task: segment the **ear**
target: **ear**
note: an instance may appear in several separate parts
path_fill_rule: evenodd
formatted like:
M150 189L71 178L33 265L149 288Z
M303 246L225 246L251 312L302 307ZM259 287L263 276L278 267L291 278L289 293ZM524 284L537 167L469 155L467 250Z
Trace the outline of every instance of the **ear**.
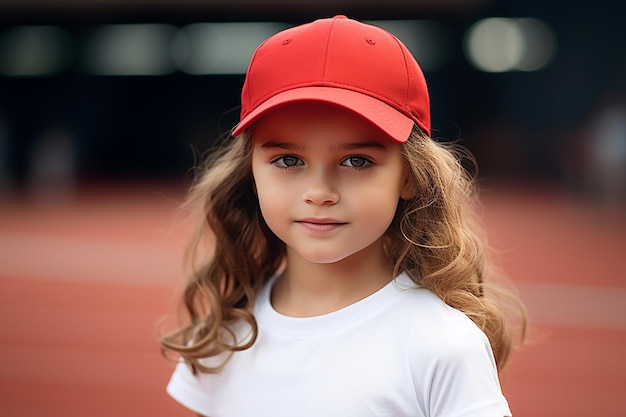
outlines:
M409 200L415 197L417 191L413 179L407 170L405 168L403 175L401 187L400 192L400 197L404 200Z

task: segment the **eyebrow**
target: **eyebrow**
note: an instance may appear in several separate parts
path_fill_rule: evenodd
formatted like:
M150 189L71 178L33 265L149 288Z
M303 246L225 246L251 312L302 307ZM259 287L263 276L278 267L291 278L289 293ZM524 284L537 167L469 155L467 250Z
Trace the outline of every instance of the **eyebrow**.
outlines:
M270 142L263 143L260 148L267 149L273 149L275 148L287 150L301 150L304 148L294 143L288 142L282 142L268 141Z
M370 141L366 142L342 143L333 147L329 150L334 151L338 150L341 151L353 150L366 149L379 149L383 150L388 148L386 146L378 142L374 141ZM276 148L280 149L296 151L302 151L305 147L299 145L291 142L280 142L270 141L261 145L261 148L266 149L272 149Z
M367 142L343 143L336 146L331 149L334 150L348 150L369 149L379 149L383 150L388 148L380 142L372 141Z

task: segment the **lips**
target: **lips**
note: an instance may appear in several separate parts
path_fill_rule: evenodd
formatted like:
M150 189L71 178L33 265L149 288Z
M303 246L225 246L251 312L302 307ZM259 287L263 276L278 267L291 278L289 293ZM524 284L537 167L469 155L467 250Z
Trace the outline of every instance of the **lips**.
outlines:
M307 230L315 232L329 232L337 229L347 224L348 223L342 221L330 218L307 218L296 221L296 222Z

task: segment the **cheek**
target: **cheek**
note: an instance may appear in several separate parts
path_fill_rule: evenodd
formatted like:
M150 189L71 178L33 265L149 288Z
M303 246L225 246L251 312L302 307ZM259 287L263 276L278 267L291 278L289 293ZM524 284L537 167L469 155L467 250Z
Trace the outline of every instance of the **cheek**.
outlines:
M377 196L371 196L370 200L369 209L371 216L379 218L378 223L385 225L385 230L391 223L396 213L400 199L403 198L403 186L404 179L402 174L397 172L393 172L384 180L385 184L378 188L379 192Z
M378 229L386 230L391 223L395 215L397 207L398 200L390 195L385 196L380 196L376 203L365 206L363 214L363 218L369 221L370 224Z
M273 213L280 209L284 201L279 192L278 188L270 189L263 187L258 192L258 198L261 211L264 216L267 214Z
M342 199L344 203L350 206L350 211L358 215L360 219L373 227L386 229L393 219L395 214L400 196L400 191L388 183L360 188L355 187L351 188L349 192L342 195Z
M262 216L270 227L278 221L284 218L289 204L289 197L288 193L289 189L274 181L267 181L262 175L258 175L255 179L258 200Z

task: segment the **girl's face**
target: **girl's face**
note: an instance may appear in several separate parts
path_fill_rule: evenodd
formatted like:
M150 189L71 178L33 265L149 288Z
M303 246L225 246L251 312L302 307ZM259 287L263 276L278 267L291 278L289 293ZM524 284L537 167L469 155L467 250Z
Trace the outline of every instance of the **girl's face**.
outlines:
M319 263L331 263L340 261L366 249L383 252L383 236L393 219L399 199L410 197L410 189L404 169L401 145L391 141L362 119L342 109L321 104L305 103L279 108L258 121L253 131L252 169L262 214L269 227L287 246L287 257L297 255L310 262Z

